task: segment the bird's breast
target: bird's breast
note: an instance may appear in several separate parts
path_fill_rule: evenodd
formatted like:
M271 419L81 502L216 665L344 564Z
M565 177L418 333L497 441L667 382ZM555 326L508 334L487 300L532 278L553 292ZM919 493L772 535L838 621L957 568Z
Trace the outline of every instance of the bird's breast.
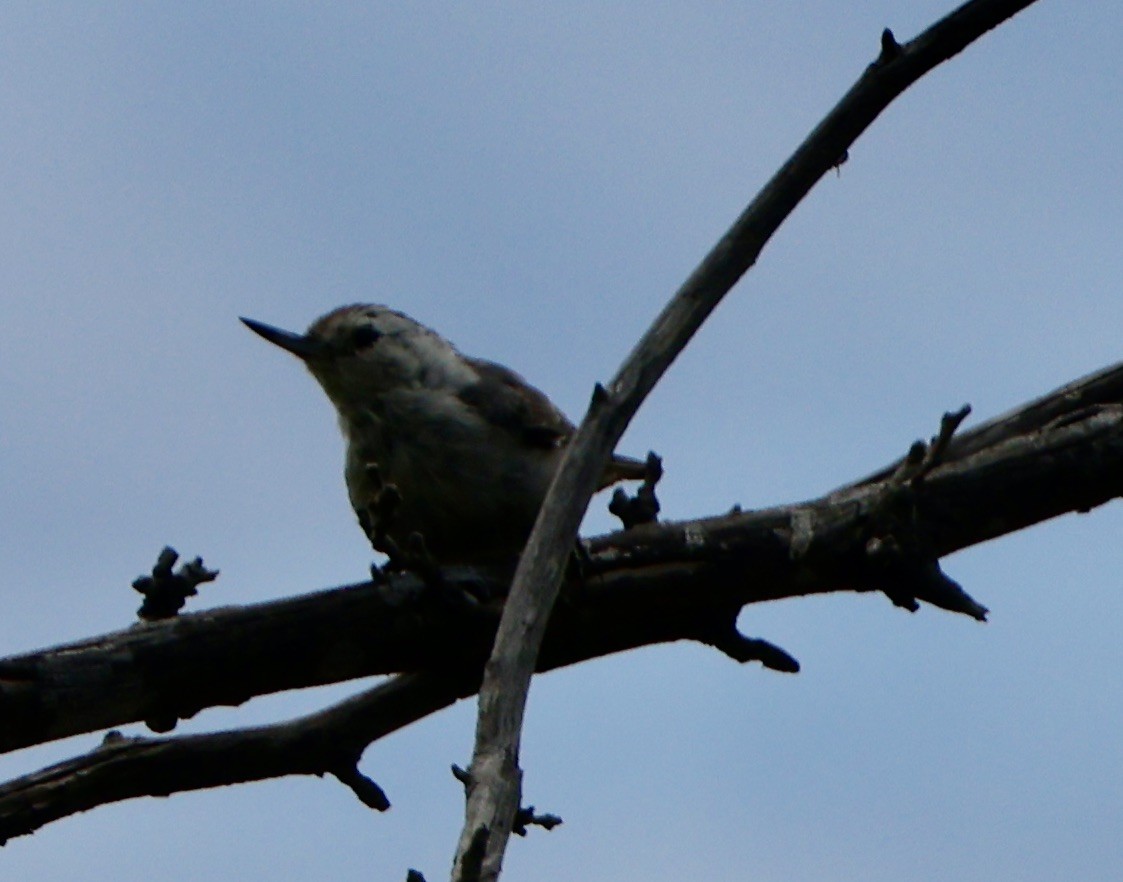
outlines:
M528 446L502 428L490 424L453 395L425 394L395 396L345 425L348 446L345 476L351 501L357 513L371 508L383 484L394 483L401 498L390 532L405 536L414 531L422 533L429 549L439 559L468 558L468 548L504 549L516 555L530 530L559 459L559 451Z

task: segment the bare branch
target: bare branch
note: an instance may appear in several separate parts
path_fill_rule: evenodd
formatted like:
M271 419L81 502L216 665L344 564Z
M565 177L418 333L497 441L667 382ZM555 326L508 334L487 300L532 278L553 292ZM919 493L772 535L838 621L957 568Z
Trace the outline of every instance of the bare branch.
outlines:
M113 801L292 774L334 774L372 808L384 803L380 790L354 767L365 745L474 691L496 620L487 606L469 617L413 577L395 576L381 586L366 584L268 604L194 614L0 662L0 739L7 748L33 743L49 719L54 738L89 730L107 704L117 716L111 724L148 719L154 706L179 707L171 692L186 690L198 708L252 688L263 692L388 670L417 670L319 713L277 726L181 738L123 740L0 787L0 838L20 835L59 817ZM590 540L582 577L555 610L538 662L540 671L648 644L689 638L713 646L738 661L755 660L777 670L793 670L796 660L771 643L736 632L736 613L745 603L836 591L885 591L891 573L902 595L980 617L972 602L928 557L909 557L911 541L938 556L1069 511L1085 511L1123 493L1123 403L1123 368L1112 391L1101 383L1101 403L1091 407L1062 388L1050 423L1020 436L989 423L996 444L960 455L954 442L910 497L910 543L899 541L892 572L868 549L873 538L886 541L882 511L892 479L796 505L679 523L654 524ZM478 585L484 575L448 569L441 577L446 584ZM301 664L289 664L298 646Z
M365 583L267 603L188 614L49 649L0 659L0 752L161 716L186 717L206 707L238 704L253 696L377 674L425 670L479 670L487 654L505 587L501 574L450 568L441 573L444 584L493 599L475 605L456 605L409 574L389 576L384 584ZM555 611L539 662L544 670L643 645L684 638L712 642L713 623L746 603L832 591L878 589L879 569L868 542L886 533L871 515L883 504L883 481L856 484L813 501L686 522L653 524L588 540L581 575ZM935 558L1071 511L1085 511L1118 495L1123 487L1123 369L1123 364L1056 391L1033 404L1050 418L1036 429L1021 409L952 440L942 463L928 474L910 507L911 529ZM916 598L948 606L934 585L917 585ZM1072 390L1095 388L1095 403ZM991 444L968 443L982 430Z
M682 286L637 345L606 390L598 385L584 421L571 441L519 564L483 680L465 818L454 863L453 880L475 876L475 852L483 835L487 844L478 877L496 880L520 797L519 744L527 694L539 650L563 575L564 563L599 475L621 435L646 396L713 309L754 262L773 233L822 176L838 165L856 139L897 96L924 74L1030 4L1033 0L972 0L902 47L887 29L882 36L880 56L773 177ZM473 873L468 872L468 853L473 853Z
M414 575L393 575L378 583L365 583L274 602L181 615L169 620L137 624L125 630L36 653L0 659L0 752L135 721L151 722L155 731L165 731L204 708L219 705L238 705L256 695L373 675L448 666L451 660L477 668L485 657L496 619L496 611L449 601L449 594L433 591ZM505 585L481 570L451 569L442 574L447 584L469 593L489 584L499 596Z
M1113 365L1074 381L1064 386L983 423L973 429L957 434L948 442L945 457L961 459L969 454L1019 436L1024 436L1057 422L1075 419L1094 411L1101 405L1120 403L1123 386L1123 363ZM901 460L837 491L840 496L855 488L882 481L891 473L899 470L905 460Z
M400 676L323 711L284 723L249 729L190 736L157 738L127 737L111 731L99 747L85 755L57 764L0 786L0 845L17 836L29 834L48 823L107 803L144 796L164 796L176 792L201 789L291 775L332 775L352 789L363 804L382 812L390 805L378 784L360 773L357 764L365 745L419 718L447 706L474 689L450 676L416 674Z

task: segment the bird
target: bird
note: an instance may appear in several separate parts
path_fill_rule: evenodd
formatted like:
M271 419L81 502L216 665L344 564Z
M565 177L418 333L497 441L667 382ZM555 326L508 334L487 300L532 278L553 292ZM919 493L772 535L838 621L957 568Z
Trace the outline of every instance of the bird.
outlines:
M463 355L444 337L401 312L379 304L354 304L337 308L315 320L303 335L243 317L241 321L252 331L301 360L333 403L346 444L344 476L350 502L368 539L381 552L379 537L388 537L400 549L421 542L428 559L440 565L508 564L518 559L575 426L562 411L518 373L495 362ZM615 455L605 467L598 490L624 480L644 479L646 466L641 460ZM393 505L382 505L391 486Z

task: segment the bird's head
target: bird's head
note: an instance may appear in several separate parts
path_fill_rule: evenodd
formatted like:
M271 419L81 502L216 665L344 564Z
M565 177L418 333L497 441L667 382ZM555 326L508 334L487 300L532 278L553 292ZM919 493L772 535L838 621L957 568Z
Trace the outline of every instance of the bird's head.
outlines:
M287 331L247 318L240 319L249 328L267 340L301 359L318 381L342 415L348 415L368 409L382 397L397 390L459 388L475 380L474 372L447 340L404 314L381 305L357 304L338 308L317 319L303 335Z

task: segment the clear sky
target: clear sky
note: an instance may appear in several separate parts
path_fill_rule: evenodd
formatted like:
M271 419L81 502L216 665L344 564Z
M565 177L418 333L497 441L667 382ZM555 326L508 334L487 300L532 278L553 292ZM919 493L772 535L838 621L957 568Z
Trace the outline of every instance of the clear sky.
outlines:
M32 649L128 626L139 601L128 586L166 542L223 570L196 606L244 604L360 579L371 558L342 491L340 439L327 401L300 365L242 328L239 314L296 329L346 301L388 302L443 332L464 350L515 366L575 417L679 283L759 187L875 55L884 25L905 40L952 7L926 2L675 4L11 3L0 9L0 562L0 654ZM910 616L875 594L786 601L746 611L743 629L781 644L804 664L794 678L738 665L693 644L647 649L536 679L523 743L527 801L566 818L564 827L511 844L510 880L1118 880L1123 862L1121 511L1114 504L956 555L944 567L994 612L986 626L930 608ZM1041 2L908 91L852 148L850 162L816 188L643 407L621 449L665 456L664 513L677 519L816 496L890 461L966 400L980 420L1123 357L1123 220L1122 4ZM0 849L0 879L84 880L233 878L403 880L408 866L444 878L462 817L462 793L447 767L470 759L475 705L467 702L368 749L362 767L386 788L395 808L376 816L336 782L296 779L117 805L58 823ZM200 714L183 732L289 717L355 690L355 684ZM95 746L94 734L0 759L6 778ZM612 526L599 499L588 530Z

